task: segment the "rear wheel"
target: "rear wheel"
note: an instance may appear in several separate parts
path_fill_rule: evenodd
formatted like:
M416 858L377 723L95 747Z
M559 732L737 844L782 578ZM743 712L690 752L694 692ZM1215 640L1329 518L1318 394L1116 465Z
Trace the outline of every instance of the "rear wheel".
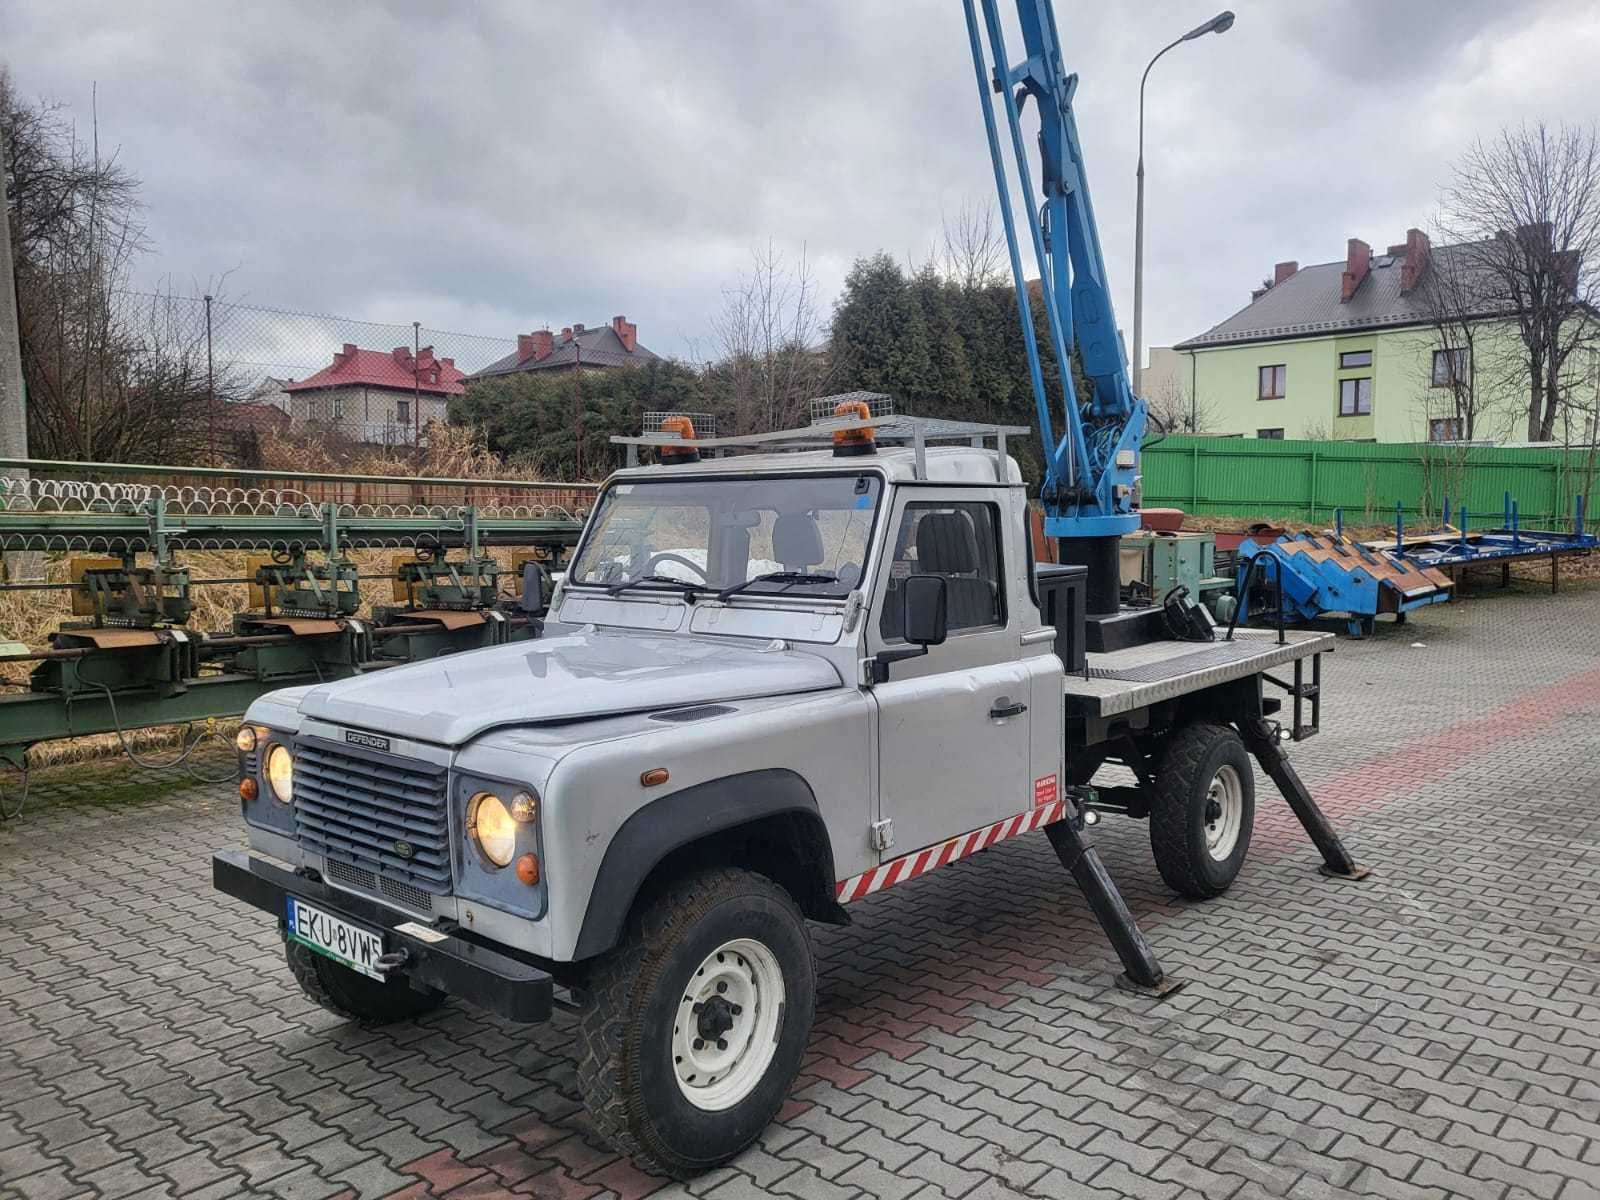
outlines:
M635 908L623 941L592 973L583 1006L579 1084L597 1128L614 1146L643 1164L679 1177L689 1177L729 1160L754 1141L778 1112L798 1070L814 1014L815 967L805 922L788 893L765 877L746 871L716 870L684 878Z
M285 955L290 969L305 995L325 1009L342 1017L369 1026L383 1025L414 1019L438 1008L447 998L446 993L432 989L420 992L402 979L380 981L361 974L296 942L285 942Z
M1206 899L1224 892L1238 875L1247 854L1253 829L1254 779L1250 757L1240 737L1232 727L1200 721L1183 728L1170 738L1157 768L1150 813L1150 831L1153 854L1162 877L1174 890L1191 899Z

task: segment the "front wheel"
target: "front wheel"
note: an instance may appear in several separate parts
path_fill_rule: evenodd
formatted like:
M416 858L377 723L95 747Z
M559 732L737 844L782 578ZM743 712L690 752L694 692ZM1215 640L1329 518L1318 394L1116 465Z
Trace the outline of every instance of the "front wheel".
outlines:
M647 1166L684 1179L727 1161L754 1141L779 1110L798 1071L815 1012L815 966L805 922L788 893L764 877L747 871L715 870L678 880L634 910L622 943L593 971L582 1006L579 1084L596 1127L619 1150Z
M1191 899L1207 899L1220 894L1230 886L1242 868L1253 833L1254 779L1250 757L1239 735L1231 727L1199 721L1181 730L1171 738L1158 765L1150 811L1150 833L1153 853L1160 875L1174 890Z

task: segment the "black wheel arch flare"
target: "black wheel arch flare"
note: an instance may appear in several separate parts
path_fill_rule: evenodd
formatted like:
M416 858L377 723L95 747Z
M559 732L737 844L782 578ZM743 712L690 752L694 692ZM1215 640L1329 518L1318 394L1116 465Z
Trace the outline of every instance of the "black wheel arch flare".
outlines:
M703 847L709 860L720 850L733 846L765 848L777 882L788 888L806 917L843 924L849 920L834 898L834 862L827 830L813 791L803 777L790 769L770 768L712 779L649 801L624 822L607 847L591 889L573 956L576 961L593 957L615 946L631 907L651 876L672 859L705 865L695 851ZM762 862L724 861L720 864L762 870ZM790 854L773 842L775 836L793 843Z

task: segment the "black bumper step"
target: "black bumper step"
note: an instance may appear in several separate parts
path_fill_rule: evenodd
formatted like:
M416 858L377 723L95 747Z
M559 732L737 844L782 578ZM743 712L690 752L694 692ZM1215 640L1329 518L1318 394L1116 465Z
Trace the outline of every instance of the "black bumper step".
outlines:
M347 921L382 931L385 952L405 951L404 964L394 972L394 986L406 986L399 975L467 1001L520 1024L547 1021L551 1015L554 984L548 971L453 934L431 942L396 929L416 919L373 901L333 889L321 881L306 878L239 851L217 851L213 856L213 884L216 889L274 915L283 929L287 896L292 895Z

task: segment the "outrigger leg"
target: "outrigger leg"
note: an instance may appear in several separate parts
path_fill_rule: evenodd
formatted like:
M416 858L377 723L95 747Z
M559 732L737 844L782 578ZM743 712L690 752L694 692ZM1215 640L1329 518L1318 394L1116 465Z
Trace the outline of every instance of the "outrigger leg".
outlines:
M1081 839L1075 818L1070 816L1045 827L1048 837L1061 862L1072 875L1121 960L1125 973L1117 978L1118 985L1126 990L1162 997L1181 988L1185 982L1166 977L1153 952L1095 850Z
M1247 747L1277 787L1323 857L1322 874L1333 878L1355 881L1368 877L1370 869L1356 863L1280 747L1273 727L1259 717L1239 723Z

